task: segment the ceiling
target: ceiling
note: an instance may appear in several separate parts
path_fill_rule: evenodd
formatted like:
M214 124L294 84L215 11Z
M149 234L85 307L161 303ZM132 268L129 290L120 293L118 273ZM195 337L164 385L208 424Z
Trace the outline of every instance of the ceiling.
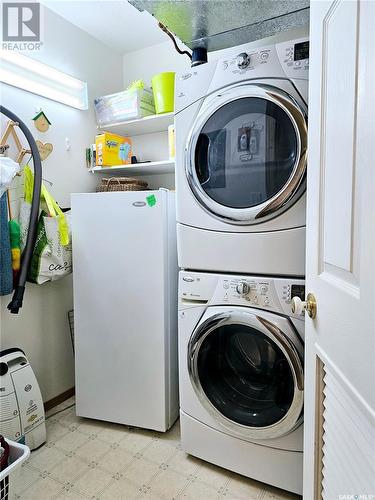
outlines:
M76 0L72 1L48 0L41 0L44 5L84 31L88 33L119 53L124 53L144 48L168 40L167 36L158 28L156 20L147 12L140 12L125 0Z
M309 20L309 0L128 0L40 0L43 4L70 22L119 53L125 53L151 46L169 40L168 36L158 28L157 19L163 23L185 43L188 47L192 48L204 46L210 51L229 47L271 36L277 33L308 24Z

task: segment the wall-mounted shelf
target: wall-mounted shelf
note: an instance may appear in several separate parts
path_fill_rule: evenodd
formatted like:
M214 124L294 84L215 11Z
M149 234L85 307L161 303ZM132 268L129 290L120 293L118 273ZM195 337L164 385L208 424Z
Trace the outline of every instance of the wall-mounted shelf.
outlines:
M140 175L152 175L168 173L173 173L175 169L175 164L174 160L167 160L163 161L158 161L146 163L141 163L128 165L108 167L100 168L102 167L95 167L89 170L94 173L109 174L113 176L128 176L130 177Z
M173 124L174 120L174 112L148 116L140 119L132 120L116 123L114 123L99 127L99 131L106 131L125 136L133 136L153 133L158 132L167 131L169 125Z

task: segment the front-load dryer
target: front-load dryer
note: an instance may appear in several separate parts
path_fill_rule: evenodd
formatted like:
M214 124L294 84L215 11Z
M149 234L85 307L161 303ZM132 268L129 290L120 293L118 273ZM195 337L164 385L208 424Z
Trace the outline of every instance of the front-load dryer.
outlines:
M184 269L209 271L260 274L303 277L305 273L305 208L309 42L307 36L255 48L252 43L235 49L227 57L192 69L176 77L176 176L179 266Z
M179 279L179 368L181 433L182 447L185 452L248 477L297 493L302 494L304 371L303 373L304 317L290 313L290 299L292 295L304 299L305 290L304 281L300 279L223 275L181 271Z

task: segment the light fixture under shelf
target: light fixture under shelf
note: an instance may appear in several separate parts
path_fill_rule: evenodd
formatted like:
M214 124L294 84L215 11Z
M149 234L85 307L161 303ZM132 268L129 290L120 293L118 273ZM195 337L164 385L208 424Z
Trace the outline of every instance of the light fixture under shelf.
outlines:
M115 176L125 176L153 175L169 173L174 173L175 167L175 160L165 160L163 161L159 161L143 163L131 164L118 166L108 167L95 167L89 170L94 173L105 174Z

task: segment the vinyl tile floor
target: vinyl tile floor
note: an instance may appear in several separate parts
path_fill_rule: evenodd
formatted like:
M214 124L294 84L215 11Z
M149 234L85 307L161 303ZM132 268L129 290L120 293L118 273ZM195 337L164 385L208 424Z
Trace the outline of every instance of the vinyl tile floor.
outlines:
M50 411L47 423L47 441L45 445L31 453L31 457L22 465L15 488L16 498L22 500L43 500L58 499L127 500L143 498L153 500L163 499L220 500L296 500L300 497L246 478L187 455L181 450L179 425L178 421L166 434L81 418L75 415L74 399L71 399ZM58 410L64 411L54 415Z

